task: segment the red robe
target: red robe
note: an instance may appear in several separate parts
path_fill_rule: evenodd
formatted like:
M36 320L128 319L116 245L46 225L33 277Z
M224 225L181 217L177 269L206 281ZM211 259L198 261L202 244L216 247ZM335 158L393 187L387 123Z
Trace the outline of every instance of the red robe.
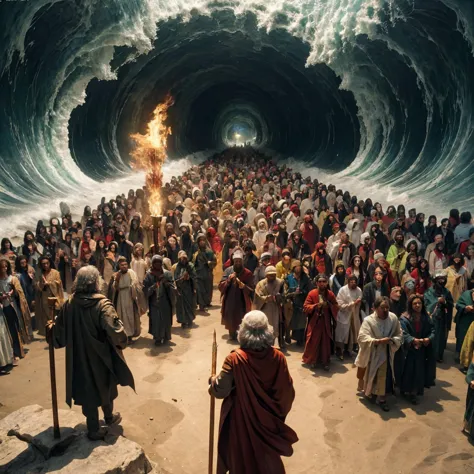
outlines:
M243 268L238 278L247 286L241 289L228 278L219 284L219 288L222 298L222 306L221 310L222 318L222 323L226 329L233 333L237 331L245 314L251 310L252 302L250 295L255 288L253 274L248 269ZM249 291L248 287L252 288Z
M331 352L331 341L333 338L333 321L337 321L338 306L336 298L332 291L327 290L327 303L320 309L316 308L319 301L319 289L314 289L308 295L304 304L303 309L304 313L308 315L309 319L307 327L306 340L306 344L303 356L303 362L307 364L314 364L320 361L325 365L329 364Z
M218 463L217 474L224 474L228 472L232 474L284 474L285 470L280 456L291 456L293 452L292 444L298 441L296 433L285 424L285 419L291 408L295 395L292 378L289 373L285 356L278 350L272 347L263 351L256 351L239 349L230 353L224 363L223 370L233 374L235 387L229 396L224 399L221 410L218 447Z

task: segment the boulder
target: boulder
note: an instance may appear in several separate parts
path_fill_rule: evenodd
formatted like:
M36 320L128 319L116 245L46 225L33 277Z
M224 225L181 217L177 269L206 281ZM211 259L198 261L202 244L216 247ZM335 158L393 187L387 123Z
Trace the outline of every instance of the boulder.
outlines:
M44 460L43 456L33 447L27 443L20 440L15 437L0 437L0 473L9 473L13 474L19 472L27 466L40 462Z
M121 436L112 438L108 436L105 441L97 442L91 442L84 433L74 440L74 441L62 455L52 457L44 463L40 472L50 473L57 472L74 474L78 473L85 474L147 474L152 471L152 467L143 450L139 445Z
M158 466L152 466L141 447L134 442L123 437L121 427L117 425L110 428L109 433L104 441L91 442L87 437L84 417L71 410L59 410L61 440L55 440L53 436L51 409L44 409L37 404L23 408L0 420L0 473L11 474L52 473L51 472L93 474L139 474L160 473Z
M15 412L15 417L11 419L12 414L8 416L8 420L4 419L0 428L0 432L7 428L7 423L10 423L10 427L7 433L8 436L15 436L21 440L31 444L39 450L46 459L57 453L61 452L81 433L75 428L84 422L84 417L72 410L58 410L61 437L57 439L54 438L52 425L53 421L51 409L44 409L36 405L31 407L25 407Z

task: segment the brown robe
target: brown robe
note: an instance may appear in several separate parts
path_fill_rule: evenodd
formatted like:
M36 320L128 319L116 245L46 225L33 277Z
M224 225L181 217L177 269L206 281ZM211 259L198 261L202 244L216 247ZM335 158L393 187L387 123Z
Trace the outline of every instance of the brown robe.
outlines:
M245 314L251 310L252 303L250 295L254 288L253 273L244 267L238 277L246 286L242 290L238 287L237 283L232 281L229 277L233 274L233 267L227 269L219 285L219 289L221 293L222 301L222 306L221 310L222 318L222 323L231 333L235 333L240 325Z
M39 335L45 336L45 327L49 319L50 321L50 312L48 304L48 297L54 297L58 298L55 309L58 310L62 305L64 301L64 296L62 283L59 272L57 270L51 269L47 276L45 277L49 286L45 286L43 282L43 272L40 271L35 281L35 287L36 291L35 298L35 311L36 325Z
M246 349L238 349L227 356L217 383L224 377L231 389L224 393L220 392L215 380L210 388L218 398L226 397L222 404L219 433L217 474L224 474L228 472L232 474L284 474L285 470L280 456L291 456L293 452L292 444L298 441L297 434L284 423L295 397L293 382L288 370L285 356L277 349L271 347L262 351L254 351Z
M320 361L325 365L329 364L331 352L331 342L333 339L333 327L334 323L337 319L337 314L339 309L336 298L333 292L328 289L326 298L321 309L316 306L320 301L319 289L314 289L309 293L303 306L303 310L309 317L307 328L306 340L306 344L303 356L303 362L307 364L314 364Z
M73 294L61 309L55 321L53 332L53 340L56 348L66 347L66 403L71 407L73 399L76 405L97 407L107 405L118 396L117 385L130 386L134 389L134 380L123 356L122 349L126 346L127 338L120 320L111 302L105 296L98 294L87 295Z
M31 320L31 316L29 308L28 303L24 294L23 289L19 280L16 276L12 276L11 282L13 287L15 291L15 296L21 315L19 315L20 323L20 334L23 344L28 344L33 340L33 336Z

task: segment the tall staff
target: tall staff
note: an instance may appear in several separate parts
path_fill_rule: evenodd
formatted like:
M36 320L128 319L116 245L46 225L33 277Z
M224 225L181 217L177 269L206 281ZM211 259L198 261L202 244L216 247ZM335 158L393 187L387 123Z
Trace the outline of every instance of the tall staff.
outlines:
M50 370L51 390L52 404L53 416L54 436L55 440L60 438L60 434L58 414L57 393L56 385L55 366L55 360L53 340L52 333L54 324L55 313L55 309L57 301L57 298L53 297L48 297L48 303L50 314L50 319L48 322L47 332L49 332L48 343L49 341L49 354Z
M211 474L213 473L214 443L214 438L215 410L215 398L211 391L210 410L210 419L209 442L209 454L208 473ZM212 355L211 378L216 375L217 355L216 330L213 334Z

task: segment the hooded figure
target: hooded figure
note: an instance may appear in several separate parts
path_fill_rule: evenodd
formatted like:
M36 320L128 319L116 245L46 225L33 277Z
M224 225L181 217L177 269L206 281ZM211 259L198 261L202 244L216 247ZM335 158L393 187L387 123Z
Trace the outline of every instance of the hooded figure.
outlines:
M283 212L283 216L285 220L286 224L286 229L288 233L291 233L296 228L298 221L298 219L294 213L289 209L284 209Z
M356 248L358 248L361 242L362 230L359 219L355 219L355 218L350 220L347 224L346 231L347 232L349 236L349 240L353 243Z
M167 341L171 340L171 333L173 310L175 306L176 289L171 272L164 270L163 265L163 257L159 255L154 255L151 263L151 267L147 274L143 283L143 290L148 300L149 314L149 332L153 337L156 345L162 345Z
M266 219L262 218L258 220L257 225L257 230L254 234L253 239L253 241L257 249L257 251L260 251L264 244L266 240L266 237L268 233L268 227Z

